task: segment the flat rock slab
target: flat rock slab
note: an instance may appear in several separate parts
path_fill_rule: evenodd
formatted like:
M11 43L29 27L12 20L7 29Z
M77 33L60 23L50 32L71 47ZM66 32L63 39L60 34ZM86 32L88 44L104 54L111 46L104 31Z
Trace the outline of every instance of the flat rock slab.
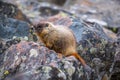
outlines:
M0 17L0 38L6 39L10 39L14 37L15 36L19 37L23 37L28 36L29 32L29 28L30 28L28 24L28 23L15 19L10 18Z

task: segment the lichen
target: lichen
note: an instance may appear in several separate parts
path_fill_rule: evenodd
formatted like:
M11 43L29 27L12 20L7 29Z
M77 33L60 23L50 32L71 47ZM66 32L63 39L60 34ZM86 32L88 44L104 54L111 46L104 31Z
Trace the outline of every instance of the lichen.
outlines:
M69 76L72 76L75 71L75 67L73 67L72 63L71 63L67 61L65 61L64 66L65 70L68 72Z
M90 50L90 53L93 54L97 52L97 48L92 47Z
M33 49L31 49L30 52L30 57L37 57L38 55L38 54L37 50Z
M43 76L44 74L43 78L46 78L46 80L52 77L49 75L49 73L52 69L52 68L48 66L44 66L43 68L42 66L42 71L44 71Z
M58 73L58 77L61 77L65 79L63 80L66 80L66 76L60 69L59 71L61 72Z

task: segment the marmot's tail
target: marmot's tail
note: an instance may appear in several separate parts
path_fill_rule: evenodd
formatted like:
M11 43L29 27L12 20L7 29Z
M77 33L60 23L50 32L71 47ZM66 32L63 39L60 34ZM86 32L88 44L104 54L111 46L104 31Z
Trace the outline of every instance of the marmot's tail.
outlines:
M77 53L74 53L68 56L73 56L79 60L83 66L86 66L86 63L84 59Z

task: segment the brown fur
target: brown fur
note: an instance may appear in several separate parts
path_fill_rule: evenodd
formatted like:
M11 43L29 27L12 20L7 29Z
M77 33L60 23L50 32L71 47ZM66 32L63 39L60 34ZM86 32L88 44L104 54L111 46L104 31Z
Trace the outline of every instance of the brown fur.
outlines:
M76 58L85 66L86 64L84 60L85 59L81 59L83 58L79 55L78 54L76 50L76 41L74 36L71 30L65 27L61 26L56 26L51 23L47 22L43 22L45 23L40 23L34 27L37 34L38 38L40 38L47 47L54 50L58 53L61 53L65 56L74 56Z

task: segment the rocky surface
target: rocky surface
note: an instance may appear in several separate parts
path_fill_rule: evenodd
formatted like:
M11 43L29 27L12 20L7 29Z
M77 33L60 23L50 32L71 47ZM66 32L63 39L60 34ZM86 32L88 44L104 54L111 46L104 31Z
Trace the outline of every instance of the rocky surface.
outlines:
M9 3L1 1L0 2L0 10L1 8L0 12L0 16L4 16L10 18L12 18L25 21L29 23L30 24L31 24L30 20L24 15L20 9L18 9L18 7L16 5Z
M114 59L114 61L111 68L111 80L116 80L114 79L119 80L120 78L120 38L118 38L117 43L116 53Z
M16 36L19 37L24 37L29 35L30 27L27 23L16 19L3 17L0 17L0 38L5 39L11 39Z
M5 52L11 45L16 44L20 42L20 39L12 39L10 40L6 40L8 41L2 40L0 40L0 65L3 65L4 56L5 54L4 55Z
M70 60L73 60L73 63L69 65L75 64L76 66L72 66L72 68L74 67L74 73L72 73L71 72L71 69L68 70L71 74L71 76L68 76L69 72L65 74L63 70L64 68L61 62L63 60L67 61L66 58L61 59L57 58L57 56L55 52L52 52L45 48L46 47L41 46L37 43L29 42L21 42L21 43L11 46L5 53L4 57L4 61L1 69L3 69L3 74L7 71L11 73L8 75L1 75L5 77L5 78L5 80L10 79L18 79L21 77L25 78L26 79L31 79L31 80L35 79L35 77L31 78L30 76L32 75L33 76L35 74L28 74L30 70L31 71L32 70L36 72L37 69L38 73L38 78L35 80L39 79L43 80L40 76L40 75L48 76L52 69L53 75L54 73L56 74L60 72L63 71L64 75L65 76L55 78L55 79L66 80L75 79L75 75L77 80L85 78L84 76L85 76L84 72L76 72L76 69L84 70L85 69L81 69L80 66L78 66L78 62L74 62L74 58L70 58ZM79 53L86 61L93 70L92 76L90 78L94 80L95 79L102 79L103 76L106 75L110 75L110 70L113 65L114 61L114 56L116 52L116 47L115 43L116 39L110 38L112 37L107 36L103 29L100 25L95 23L90 25L81 20L78 19L73 17L69 18L70 17L60 17L59 15L48 19L46 20L55 24L56 25L61 25L68 27L72 30L75 35L77 42L78 46L77 48ZM51 69L47 73L43 71L43 73L39 72L42 71L44 67ZM56 76L50 75L50 79L52 79ZM24 58L25 56L25 61L21 61L22 57ZM31 55L36 57L35 58L31 58L30 54ZM58 72L54 72L54 69L58 70ZM15 77L10 77L13 75L10 74L16 75ZM78 74L82 74L82 76L77 76ZM39 71L38 70L39 66L41 70ZM54 64L54 68L53 66L53 62L55 62ZM20 64L24 64L24 66L20 66L22 65ZM18 56L17 59L16 58L15 60L16 56ZM5 64L8 62L10 64ZM31 68L35 67L35 69L33 69ZM66 78L64 78L62 77L66 76ZM48 80L46 77L45 80ZM67 71L66 68L65 71ZM33 51L32 53L30 52ZM52 55L51 57L49 56ZM51 66L52 63L52 68ZM13 52L14 50L14 54ZM38 54L39 52L39 56ZM41 56L42 54L42 58ZM44 54L44 58L43 56ZM8 70L10 69L10 71ZM43 74L45 73L45 75ZM4 76L8 76L6 77ZM111 76L107 76L109 77ZM67 22L69 23L66 23ZM47 55L48 54L50 55ZM12 69L11 68L12 66ZM23 68L24 67L24 70ZM12 70L12 72L11 71Z
M4 61L3 65L1 66L0 67L1 71L0 75L2 79L7 80L21 80L19 79L26 80L69 80L73 79L78 80L86 77L83 76L84 73L83 72L82 66L79 65L77 61L74 57L64 58L61 59L57 57L57 53L53 52L55 51L50 50L45 47L33 42L27 42L23 41L15 45L13 45L5 52Z
M70 5L66 6L67 2L63 3L63 5L61 9L59 4L59 7L48 3L40 3L36 0L22 0L18 1L14 0L9 0L9 2L13 2L11 3L6 3L1 0L0 3L0 9L1 7L0 14L0 79L7 80L62 80L87 80L88 78L86 79L86 75L83 68L79 62L73 57L68 57L58 58L58 57L57 53L43 46L42 43L34 42L29 42L31 41L35 41L36 37L35 37L34 33L29 30L30 26L26 23L29 23L29 20L33 23L38 22L47 21L51 22L56 25L62 25L68 27L72 30L75 35L77 42L77 49L79 54L84 58L88 65L92 68L93 71L91 76L88 77L92 80L109 80L107 79L114 80L119 80L120 78L120 64L120 60L119 56L120 52L120 37L119 32L120 34L120 28L118 31L117 29L119 26L119 9L118 5L119 5L118 0L100 0L92 1L94 0L87 1L89 0L82 0L76 1L74 2L78 2L70 7L69 8ZM110 31L111 30L104 28L107 27L112 28L112 31ZM19 6L19 8L23 11L21 11L16 7ZM116 33L111 32L113 31L118 33L116 37ZM115 5L113 6L108 6L110 5ZM78 5L80 6L78 9ZM26 18L24 14L26 14ZM106 14L111 13L108 15ZM30 35L28 34L33 33ZM26 19L28 17L29 19ZM15 5L12 4L14 3ZM103 8L100 7L105 7ZM8 11L6 10L9 9ZM21 21L18 20L23 20ZM30 36L31 38L28 37Z
M4 0L8 2L12 2L12 3L17 5L22 9L25 14L29 14L27 16L32 18L36 16L34 15L39 15L41 13L45 13L41 11L40 12L39 14L39 8L43 6L44 6L44 8L46 7L53 8L57 9L59 5L60 8L64 9L70 13L71 13L80 17L83 19L84 19L91 22L96 22L107 27L119 27L119 23L120 19L119 15L120 7L119 8L120 1L118 0L94 0L96 1L92 0L73 0L75 1L71 0L62 0L59 2L63 4L61 6L54 0L33 0L35 1L29 0L18 0L20 1L12 0ZM50 13L48 8L48 14ZM57 6L53 6L53 5L57 5ZM52 5L50 4L51 2L52 4Z

